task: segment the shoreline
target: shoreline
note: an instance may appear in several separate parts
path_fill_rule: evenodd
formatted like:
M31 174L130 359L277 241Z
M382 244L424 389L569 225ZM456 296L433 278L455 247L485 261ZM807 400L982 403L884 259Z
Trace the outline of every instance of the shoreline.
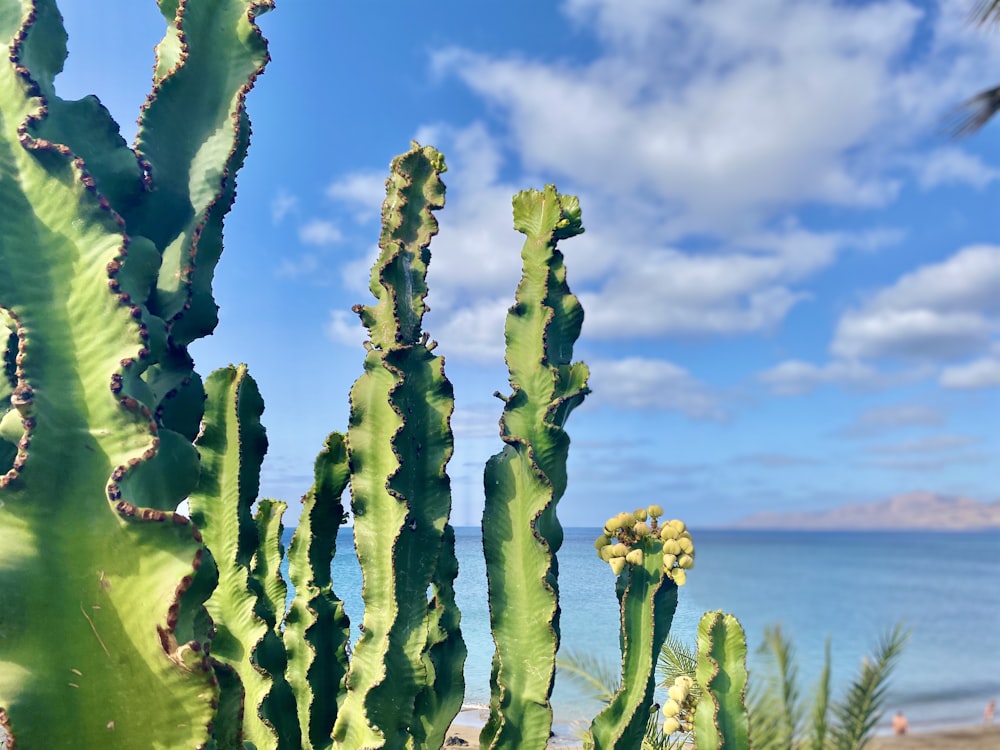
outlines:
M905 735L875 734L867 750L1000 750L1000 724L985 725L981 723L972 725L916 728ZM483 709L474 707L463 709L456 718L446 736L452 743L445 746L479 748L479 732L484 724ZM580 739L571 733L572 727L557 724L554 728L556 732L548 746L554 750L578 750L583 747Z

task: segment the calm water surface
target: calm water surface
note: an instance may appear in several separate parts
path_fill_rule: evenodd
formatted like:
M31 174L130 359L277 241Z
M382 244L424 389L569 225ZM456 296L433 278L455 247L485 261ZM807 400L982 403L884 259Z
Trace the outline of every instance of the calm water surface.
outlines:
M979 722L987 699L1000 696L1000 533L695 531L696 565L683 589L671 633L693 643L699 618L704 611L720 609L736 614L746 629L751 650L759 643L765 626L778 623L794 639L803 687L808 689L819 675L826 637L832 638L834 688L842 691L882 635L900 621L912 632L891 684L889 711L904 710L914 727ZM618 609L611 570L597 558L592 546L595 530L569 528L559 558L562 616L562 650L584 652L618 666ZM461 568L456 587L469 656L466 666L467 704L487 704L492 647L479 528L457 529L457 553ZM334 586L354 624L355 639L362 614L360 571L354 554L350 528L342 530L333 567ZM582 702L570 683L558 679L553 702L560 723L589 720L599 707ZM759 659L751 655L751 674Z

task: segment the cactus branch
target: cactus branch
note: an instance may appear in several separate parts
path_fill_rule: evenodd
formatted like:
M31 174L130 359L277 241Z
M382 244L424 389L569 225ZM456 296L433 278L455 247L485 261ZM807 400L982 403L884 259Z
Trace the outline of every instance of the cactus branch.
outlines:
M584 313L575 296L568 291L562 253L556 247L558 241L583 232L577 198L560 195L551 184L542 191L522 191L513 200L515 228L526 236L522 252L523 272L506 324L506 356L513 392L505 401L500 432L505 448L487 462L484 478L486 498L482 527L487 569L492 632L496 646L492 670L490 716L479 740L483 748L545 748L551 728L552 712L550 702L559 639L558 573L555 555L564 537L554 508L566 488L566 462L569 440L562 427L569 414L587 395L587 367L581 363L571 363L574 342L579 334Z

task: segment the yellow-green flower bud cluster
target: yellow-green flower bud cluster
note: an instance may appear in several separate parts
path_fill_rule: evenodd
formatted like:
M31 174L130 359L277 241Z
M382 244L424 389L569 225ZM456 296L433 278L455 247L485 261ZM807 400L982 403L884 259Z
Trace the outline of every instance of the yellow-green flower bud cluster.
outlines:
M668 699L661 708L664 716L663 729L663 735L669 735L680 731L689 732L693 730L694 701L692 694L693 681L689 676L681 675L676 678L673 684L668 690Z
M685 586L687 571L693 568L695 552L691 535L683 521L675 519L663 524L658 531L658 535L663 544L663 572L679 586Z
M642 565L645 558L642 546L648 542L662 542L664 554L663 572L678 585L685 585L686 571L694 565L694 549L690 534L682 521L672 520L661 524L659 520L664 511L660 505L651 505L646 508L639 508L632 512L624 512L608 519L604 526L603 534L596 539L594 545L599 557L609 564L613 572L617 575L624 571L627 564Z

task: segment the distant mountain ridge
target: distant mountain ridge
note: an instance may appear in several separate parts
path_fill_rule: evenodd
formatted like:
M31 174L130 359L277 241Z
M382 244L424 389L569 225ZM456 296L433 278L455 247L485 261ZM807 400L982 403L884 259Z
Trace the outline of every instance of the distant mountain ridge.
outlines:
M850 505L825 511L811 512L764 512L755 514L732 524L729 528L748 529L829 530L948 530L955 531L1000 528L1000 502L982 503L970 498L949 496L926 492L912 492L895 496L884 502Z

